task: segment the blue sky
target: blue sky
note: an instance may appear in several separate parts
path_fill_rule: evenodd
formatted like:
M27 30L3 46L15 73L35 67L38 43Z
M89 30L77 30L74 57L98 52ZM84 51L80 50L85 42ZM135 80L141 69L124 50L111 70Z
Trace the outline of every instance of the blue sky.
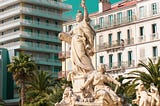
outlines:
M81 0L65 0L64 2L68 4L71 4L72 6L72 10L68 12L65 13L66 15L70 17L75 18L75 14L77 13L77 10L82 10L81 6L80 5ZM86 0L86 4L88 9L88 12L91 13L98 11L98 1L100 0ZM119 1L121 0L110 0L111 3L114 3Z

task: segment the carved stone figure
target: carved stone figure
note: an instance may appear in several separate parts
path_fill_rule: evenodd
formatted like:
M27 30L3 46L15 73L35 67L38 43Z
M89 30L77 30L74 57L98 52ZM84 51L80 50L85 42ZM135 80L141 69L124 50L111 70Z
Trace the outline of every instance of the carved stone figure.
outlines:
M73 65L73 71L76 71L77 74L85 74L89 72L94 70L94 68L91 61L90 56L93 55L93 48L94 44L93 40L95 35L95 32L90 25L90 19L88 15L87 9L84 0L82 0L81 6L84 10L84 16L83 16L81 11L78 11L77 15L76 16L76 20L77 24L71 31L67 33L63 32L59 34L60 41L61 40L63 40L69 43L71 43L71 58Z
M146 88L145 88L143 83L141 81L140 83L137 87L136 97L138 97L136 99L132 101L134 103L140 106L151 106L151 96L149 96L147 90L146 92Z
M83 90L88 87L89 84L92 83L92 86L95 88L93 88L94 90L92 94L94 99L95 99L95 102L98 102L105 101L107 106L121 106L121 101L120 99L116 94L110 87L105 85L105 83L110 82L112 82L119 86L120 86L120 83L118 82L113 78L109 75L108 74L106 75L104 74L105 70L106 70L104 65L102 64L101 64L98 69L97 72L93 72L88 78L84 84L81 89Z
M151 106L160 106L160 97L158 89L152 82L150 85L150 91L149 95L151 95Z
M96 33L95 32L90 25L90 19L88 15L87 9L85 4L85 0L81 0L81 6L84 10L84 16L83 16L81 11L78 11L76 18L77 25L69 32L63 32L59 34L59 39L68 43L71 44L71 53L72 69L73 71L68 74L67 79L72 82L72 89L70 88L66 88L64 92L62 101L61 102L56 104L56 106L107 106L121 106L121 101L119 97L116 94L110 87L105 85L104 83L108 82L112 82L119 86L121 84L118 82L109 75L105 75L104 73L106 69L105 70L104 64L100 66L97 72L95 71L94 70L90 56L93 56L94 52L93 48L94 44L94 37Z
M67 87L64 91L62 99L60 102L55 104L55 106L74 106L75 102L77 98L75 94L74 96L72 89L69 87Z

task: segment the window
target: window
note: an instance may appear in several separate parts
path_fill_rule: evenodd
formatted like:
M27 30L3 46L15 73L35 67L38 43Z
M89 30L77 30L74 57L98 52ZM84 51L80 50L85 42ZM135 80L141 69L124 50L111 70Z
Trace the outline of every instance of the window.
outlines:
M131 30L129 28L127 31L127 44L130 44L131 42Z
M152 24L152 32L153 34L157 32L157 25L156 24Z
M118 66L119 68L122 64L122 53L118 53Z
M100 35L99 38L99 45L102 46L103 46L103 35Z
M68 27L68 31L70 31L73 27L74 26L70 25Z
M47 30L46 35L46 37L49 38L49 32Z
M49 23L49 20L46 20L46 25L50 24Z
M157 4L155 3L153 3L151 7L152 7L152 15L153 15L157 14L158 10L157 12L158 8L157 10Z
M104 17L100 17L99 20L99 22L101 29L104 25Z
M140 32L140 36L144 36L144 27L141 27L139 28Z
M157 57L158 55L158 51L157 46L154 46L153 49L153 57Z
M37 22L39 25L40 20L41 19L37 18Z
M37 34L39 37L40 33L40 30L37 30Z
M120 45L121 39L121 31L120 31L118 32L117 33L117 41L118 45Z
M142 18L143 18L145 13L144 12L144 6L140 6L142 7L139 7L139 17Z
M118 12L120 13L117 13L117 24L121 24L122 22L122 12Z
M100 63L103 63L104 56L100 56Z
M127 12L127 16L128 22L132 22L132 16L133 18L132 14L133 16L132 10L128 10Z
M113 15L109 15L108 18L109 16L109 26L112 26L113 24Z
M109 47L113 46L112 45L112 34L109 34L108 43L109 41Z
M128 51L128 66L131 66L132 64L132 51Z
M49 44L47 42L46 44L46 48L49 48Z
M58 54L54 54L54 59L57 60L58 60Z
M110 54L109 57L109 68L111 69L113 66L113 54Z

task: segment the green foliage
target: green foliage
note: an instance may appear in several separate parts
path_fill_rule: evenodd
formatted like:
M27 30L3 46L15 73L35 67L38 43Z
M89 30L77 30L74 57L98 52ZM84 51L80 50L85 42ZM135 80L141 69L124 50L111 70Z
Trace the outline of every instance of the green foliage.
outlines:
M57 102L59 102L62 98L63 92L66 85L67 87L68 83L66 80L67 79L55 79L52 77L52 73L45 71L37 71L34 73L34 77L30 80L32 81L27 82L27 90L26 95L27 93L27 99L26 106L52 106Z
M5 106L5 102L0 98L0 106Z
M20 88L21 105L23 106L23 105L25 101L25 82L29 80L30 80L30 79L33 75L33 73L36 68L36 66L33 60L31 60L31 56L30 55L22 54L20 52L19 56L14 56L12 60L13 62L8 65L8 71L12 73L13 74L13 78L16 83Z
M132 103L133 98L135 98L135 92L134 94L135 90L135 86L137 85L131 83L131 81L128 81L124 83L123 81L126 80L123 76L119 76L118 80L117 78L118 82L122 83L120 84L122 85L118 88L116 93L123 99L123 102L124 106L127 106Z
M31 78L33 74L32 74L33 72L36 68L36 66L33 60L31 60L31 56L29 55L19 53L21 54L18 56L14 56L12 60L13 62L8 65L8 71L12 73L13 75L14 80L15 80L17 85L20 85L23 79L24 82L25 81L30 79L30 76Z
M27 93L26 91L27 97L27 103L26 101L27 106L30 105L39 106L43 105L44 106L52 106L49 104L50 98L49 100L50 96L51 92L52 94L52 90L54 85L52 75L53 74L47 71L37 71L35 72L34 73L34 77L30 80L32 81L27 82Z
M133 76L131 77L127 77L130 79L134 79L134 83L135 82L139 80L141 80L144 84L147 89L149 89L151 83L154 83L155 87L156 85L160 93L160 69L159 71L160 65L160 58L156 64L155 65L149 57L149 59L148 64L146 64L142 61L140 61L139 66L141 66L145 68L147 72L138 71L140 70L130 72L129 74Z
M149 89L150 88L150 84L153 83L154 83L155 87L156 85L158 89L160 92L160 69L159 71L160 65L160 58L156 64L155 65L149 57L149 59L148 64L146 64L142 61L140 61L140 63L138 65L146 69L145 73L144 71L138 71L140 70L133 71L129 73L129 77L125 78L130 80L130 81L126 83L128 83L127 85L129 86L126 86L124 93L127 97L132 97L132 99L135 98L136 91L135 88L138 84L135 82L140 81L142 81L144 84L145 88Z

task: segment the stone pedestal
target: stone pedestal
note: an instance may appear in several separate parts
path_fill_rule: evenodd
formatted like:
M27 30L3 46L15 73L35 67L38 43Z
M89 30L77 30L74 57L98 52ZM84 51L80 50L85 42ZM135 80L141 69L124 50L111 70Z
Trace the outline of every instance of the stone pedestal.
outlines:
M72 87L73 85L73 93L77 95L78 96L80 97L78 98L83 98L83 91L82 93L81 88L84 83L86 79L87 78L83 75L79 75L81 76L74 76L73 79L72 85L73 83Z

